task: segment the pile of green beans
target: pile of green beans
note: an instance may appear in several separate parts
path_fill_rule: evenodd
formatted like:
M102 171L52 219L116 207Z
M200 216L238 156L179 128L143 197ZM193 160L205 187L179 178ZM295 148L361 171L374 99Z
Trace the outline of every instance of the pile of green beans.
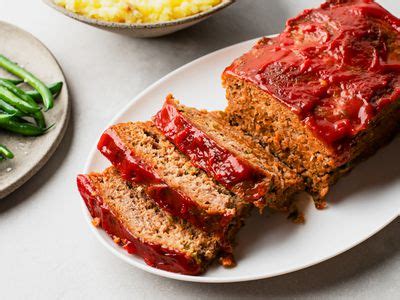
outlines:
M59 82L54 83L47 86L34 75L18 65L0 53L0 67L19 78L17 79L0 78L0 130L4 130L26 136L38 136L47 132L54 125L47 126L43 112L51 109L54 105L54 100L60 93L62 89L63 83ZM3 145L0 144L0 160L11 159L14 157L13 153ZM34 90L24 90L17 85L25 83L31 86Z

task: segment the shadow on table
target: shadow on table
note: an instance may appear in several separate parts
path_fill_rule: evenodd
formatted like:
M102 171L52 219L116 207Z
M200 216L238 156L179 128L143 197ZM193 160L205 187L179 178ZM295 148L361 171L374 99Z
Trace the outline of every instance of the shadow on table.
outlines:
M2 213L22 203L25 199L34 194L44 186L61 166L66 159L71 147L74 129L74 109L73 100L74 98L71 89L69 89L69 98L71 107L69 124L62 140L55 152L46 164L33 177L11 194L0 201L0 218ZM52 196L57 197L57 194Z

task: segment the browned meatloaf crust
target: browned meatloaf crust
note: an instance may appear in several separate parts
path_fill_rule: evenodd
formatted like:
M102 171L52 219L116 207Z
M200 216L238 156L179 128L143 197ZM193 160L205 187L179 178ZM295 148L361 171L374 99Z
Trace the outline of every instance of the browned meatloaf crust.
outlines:
M170 142L163 135L152 122L122 123L111 127L104 133L98 145L98 149L108 158L127 180L146 185L146 192L157 202L159 206L175 216L186 220L204 230L211 232L218 232L224 234L241 225L250 208L248 203L232 193L209 177L206 173L194 166L187 157L183 154Z
M173 272L195 275L203 272L208 264L215 258L219 250L219 238L215 235L206 233L196 228L183 220L175 218L170 214L160 209L153 200L148 197L144 191L143 187L126 182L114 167L110 167L102 173L92 173L88 175L80 175L77 179L79 190L94 220L94 224L103 228L113 239L130 253L142 257L148 265L161 269Z
M230 126L225 114L219 111L209 112L183 106L169 94L163 107L153 119L155 124L164 134L179 150L190 157L193 164L205 171L221 184L241 197L261 208L265 206L280 210L287 210L290 205L292 195L303 188L302 179L285 165L277 160L273 155L266 151L236 127Z
M318 199L324 199L331 184L353 167L355 163L371 154L385 143L389 141L398 130L400 119L400 21L373 1L353 0L332 1L325 2L320 8L306 11L298 17L288 21L286 30L276 38L264 38L249 52L236 60L223 73L223 82L229 104L227 110L231 124L239 126L293 169L303 176L310 192Z

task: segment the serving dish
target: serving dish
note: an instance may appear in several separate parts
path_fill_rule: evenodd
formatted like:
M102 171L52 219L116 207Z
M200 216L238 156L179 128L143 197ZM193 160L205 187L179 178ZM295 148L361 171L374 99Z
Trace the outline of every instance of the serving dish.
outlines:
M46 120L48 125L55 124L55 126L45 134L36 138L28 137L24 137L3 131L0 134L0 143L6 144L15 155L14 159L0 162L0 199L5 197L19 187L35 174L48 160L54 152L61 141L67 128L70 110L70 103L68 99L68 91L65 79L61 69L56 60L50 52L42 43L29 33L13 25L4 22L0 22L0 52L15 61L22 65L40 78L45 82L49 84L61 80L64 84L60 95L55 101L55 107L46 113ZM10 78L11 75L0 68L0 77L5 77Z
M235 251L238 263L235 268L230 269L214 266L202 276L188 276L171 273L149 267L139 258L128 254L111 240L105 232L92 226L91 219L86 207L82 201L82 210L93 232L103 245L118 257L136 267L154 274L183 281L204 282L231 282L246 281L267 278L295 271L321 262L337 255L357 245L377 232L400 215L400 171L397 165L392 163L397 159L397 154L400 149L400 140L398 137L393 143L379 152L366 162L361 164L348 176L333 187L328 199L329 207L321 212L315 209L309 196L305 194L300 196L305 209L306 225L293 224L280 215L270 215L258 216L255 212L237 238L238 244ZM159 110L167 94L171 92L186 105L213 110L226 108L224 91L220 84L221 72L234 58L249 50L256 40L251 40L215 52L197 60L171 73L148 88L134 99L109 124L130 121L147 120ZM83 172L100 171L109 165L105 158L99 153L94 145Z
M150 38L164 36L186 28L196 24L214 15L235 2L235 0L224 0L218 5L209 10L184 18L171 21L148 24L130 24L113 22L103 21L83 16L68 10L56 4L51 0L43 0L47 5L69 17L92 26L102 29L118 33L126 34L133 37L140 38Z

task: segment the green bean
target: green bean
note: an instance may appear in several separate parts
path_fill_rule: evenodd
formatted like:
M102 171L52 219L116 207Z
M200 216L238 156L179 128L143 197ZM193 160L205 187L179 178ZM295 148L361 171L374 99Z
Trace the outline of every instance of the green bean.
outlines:
M25 116L25 114L13 106L4 101L0 98L0 110L1 110L9 114L14 115L20 117Z
M26 92L15 85L9 81L0 79L0 86L3 86L20 98L26 102L37 110L40 110L40 108L37 104Z
M34 119L36 124L39 128L46 129L46 124L45 119L42 113L38 116L29 116L32 117ZM11 119L17 122L22 123L32 124L32 122L31 121L26 119L23 117L22 117L15 116ZM0 112L1 114L1 110Z
M27 115L0 99L0 114L3 110L3 112L16 116L14 117L28 117L31 115ZM40 111L39 111L35 113L30 116L34 118L36 123L39 127L44 128L46 127L46 124L44 116L42 112Z
M0 122L6 122L13 119L15 115L6 113L0 113Z
M0 98L9 104L12 105L24 113L28 114L33 113L40 111L40 108L35 102L36 106L33 106L29 103L20 98L12 92L6 88L4 86L0 85Z
M6 159L10 159L14 158L14 154L6 147L5 146L0 144L0 158Z
M3 86L18 96L22 99L30 103L36 107L37 105L31 97L22 89L18 87L17 86L15 83L7 79L0 78L0 85Z
M0 86L3 86L26 102L30 105L34 107L40 108L32 98L32 97L28 95L25 91L19 88L12 83L7 81L0 78ZM46 126L45 120L43 115L42 112L38 111L34 113L33 112L32 116L35 120L37 125L40 127L45 128Z
M12 115L4 114L0 114L0 128L16 133L26 136L38 136L44 134L46 131L52 127L46 128L41 128L34 125L28 122L24 122L16 120Z
M53 96L53 98L56 98L60 93L63 86L63 82L58 82L48 85L48 87ZM41 102L42 101L42 97L39 92L38 92L35 90L29 90L31 91L26 91L27 94L37 102Z
M15 84L13 85L17 85L23 83L23 80L19 79L12 79L4 78L0 78L0 79L5 80L9 82Z
M46 127L46 123L43 113L40 111L35 113L31 116L34 118L36 125L43 129L47 128Z
M50 91L45 84L32 74L15 63L11 61L3 55L0 54L0 66L14 75L22 79L31 86L39 92L42 97L44 107L48 110L52 108L54 104L54 99Z

